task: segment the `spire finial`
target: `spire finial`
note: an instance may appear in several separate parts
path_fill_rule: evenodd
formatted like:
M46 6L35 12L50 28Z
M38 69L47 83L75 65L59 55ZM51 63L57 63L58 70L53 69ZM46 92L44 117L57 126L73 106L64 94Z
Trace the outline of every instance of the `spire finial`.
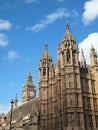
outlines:
M83 49L81 49L81 67L84 67L85 69L86 65L86 60L84 54Z
M69 25L67 21L66 26L66 30L69 30Z
M82 48L81 51L82 57L84 57L84 53Z
M48 45L46 41L45 46L45 50L49 49L48 48Z
M93 45L93 43L91 47L93 49L95 49Z
M95 51L95 49L93 45L91 47L91 51Z
M94 48L92 44L91 48Z
M30 65L28 69L28 75L29 73L30 75L31 71Z
M16 94L16 100L17 98L17 92Z
M18 101L17 94L16 92L16 95L15 100Z
M29 67L29 69L28 74L26 78L26 82L31 81L32 81L32 77L33 79L31 72Z

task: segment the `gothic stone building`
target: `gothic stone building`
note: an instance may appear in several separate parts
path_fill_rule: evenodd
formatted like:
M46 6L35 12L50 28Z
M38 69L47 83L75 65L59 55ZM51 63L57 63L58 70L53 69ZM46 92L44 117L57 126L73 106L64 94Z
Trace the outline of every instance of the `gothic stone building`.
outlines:
M28 77L25 85L22 92L23 94L22 99L23 105L16 107L13 111L13 116L16 112L16 114L12 119L12 123L13 129L16 125L20 125L19 124L17 120L19 120L19 115L23 115L21 117L21 127L22 127L26 130L26 129L31 130L37 130L35 129L42 130L98 130L98 61L97 54L93 46L91 47L90 54L90 65L86 64L86 60L82 49L81 52L81 58L79 62L79 51L75 39L71 33L69 27L68 23L66 26L66 32L62 40L62 43L58 45L58 53L57 60L55 65L53 65L51 56L50 55L48 51L47 44L46 46L43 54L40 60L39 69L39 91L38 98L35 97L36 95L35 87L32 83L32 77L30 73ZM36 116L31 116L31 117L30 119L29 117L27 122L22 119L24 119L28 116L32 115L32 107L33 107L37 108L34 110L33 108L33 113L38 113L34 115ZM33 119L36 118L36 128L34 128L34 126ZM4 121L8 120L7 116L6 118L3 122L2 124L4 125ZM19 114L20 109L21 107L21 114ZM30 123L31 122L32 126L30 129ZM13 124L14 120L17 121ZM35 104L32 103L35 101ZM6 122L5 125L6 127ZM28 127L23 127L26 126ZM36 107L35 106L36 103Z

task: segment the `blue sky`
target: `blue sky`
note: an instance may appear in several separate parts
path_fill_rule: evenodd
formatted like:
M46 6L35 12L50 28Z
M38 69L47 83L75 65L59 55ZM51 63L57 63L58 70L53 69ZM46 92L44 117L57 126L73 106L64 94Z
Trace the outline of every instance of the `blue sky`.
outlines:
M70 0L7 0L0 0L0 113L7 112L10 108L10 103L11 99L15 98L16 92L18 96L19 103L20 105L22 94L22 88L25 83L25 81L29 68L31 71L33 76L33 80L37 90L38 90L38 67L40 60L41 55L43 54L44 48L46 41L48 44L48 49L53 59L53 63L55 64L57 56L57 46L61 42L66 30L66 25L67 21L70 25L70 31L74 36L81 51L82 47L84 50L85 56L87 59L87 63L89 63L89 51L92 44L95 48L98 53L98 0L74 0L76 1Z

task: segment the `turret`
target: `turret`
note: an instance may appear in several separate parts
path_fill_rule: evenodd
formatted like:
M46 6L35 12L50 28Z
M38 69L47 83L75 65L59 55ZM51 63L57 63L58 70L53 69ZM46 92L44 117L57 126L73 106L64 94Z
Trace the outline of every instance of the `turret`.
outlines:
M39 71L39 81L43 79L50 79L48 78L53 76L53 68L52 59L48 51L48 47L46 43L45 48L45 49L43 54L40 60Z
M56 74L60 73L61 66L60 57L60 43L58 46L58 51L57 60L55 66L55 75L58 75Z
M59 52L61 64L62 67L66 65L78 65L78 49L75 38L73 36L70 31L69 26L69 24L66 24L66 32L62 40L62 44L61 44Z
M17 93L16 96L14 100L13 109L17 108L18 106L18 104Z
M47 125L48 121L48 117L46 115L50 114L49 113L48 106L49 105L48 102L51 96L51 93L48 93L52 91L51 89L53 88L50 87L50 83L51 83L54 76L54 68L52 63L52 59L48 51L48 47L46 43L44 52L40 60L39 71L39 110L42 117L43 117L45 116L46 123L43 122L45 121L41 118L40 121L40 125L39 127L43 130L43 129L47 129L48 130L48 123ZM44 123L45 125L44 127Z
M67 40L69 42L73 41L71 42L75 42L75 38L74 37L71 33L70 31L70 27L68 23L66 25L66 32L63 38L62 43L65 44L65 42L67 47L67 42L66 44ZM73 44L68 44L70 46Z
M86 68L86 61L83 50L82 48L81 53L80 65L82 68Z
M92 45L90 52L90 61L92 66L96 65L98 63L97 54L93 46Z

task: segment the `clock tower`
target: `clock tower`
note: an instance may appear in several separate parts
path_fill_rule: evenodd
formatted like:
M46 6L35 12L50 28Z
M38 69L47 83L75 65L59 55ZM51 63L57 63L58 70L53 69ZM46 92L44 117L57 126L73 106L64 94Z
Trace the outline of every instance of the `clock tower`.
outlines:
M36 90L35 85L34 85L32 80L32 76L31 72L29 72L27 77L26 80L25 84L22 90L22 102L23 104L27 102L36 97Z

